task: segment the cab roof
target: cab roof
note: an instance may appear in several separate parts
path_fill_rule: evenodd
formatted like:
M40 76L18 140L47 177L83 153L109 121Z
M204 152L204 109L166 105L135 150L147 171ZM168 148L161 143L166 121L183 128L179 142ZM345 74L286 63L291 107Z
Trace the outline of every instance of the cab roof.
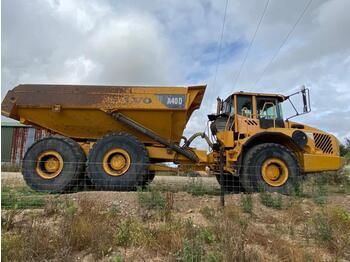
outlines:
M250 92L238 91L240 92L236 92L232 94L232 96L235 95L241 95L256 96L273 97L277 98L279 102L282 102L286 100L287 98L286 96L279 94L263 93L258 93Z

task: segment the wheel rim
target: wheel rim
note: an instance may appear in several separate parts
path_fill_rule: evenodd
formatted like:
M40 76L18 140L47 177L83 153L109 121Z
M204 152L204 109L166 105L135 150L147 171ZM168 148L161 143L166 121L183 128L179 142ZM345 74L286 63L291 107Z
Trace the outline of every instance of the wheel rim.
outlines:
M123 150L125 149L115 148L117 149L112 149L110 150L106 153L105 154L103 158L103 166L104 170L108 175L113 176L120 176L126 173L131 165L131 161L130 156L127 151Z
M52 179L58 176L61 172L63 168L64 164L64 162L62 156L56 151L50 150L42 152L37 158L36 165L36 171L39 176L45 179Z
M262 172L262 176L265 182L271 186L277 187L282 185L285 184L288 178L289 174L287 165L281 160L276 158L273 158L266 160L262 166L261 170Z

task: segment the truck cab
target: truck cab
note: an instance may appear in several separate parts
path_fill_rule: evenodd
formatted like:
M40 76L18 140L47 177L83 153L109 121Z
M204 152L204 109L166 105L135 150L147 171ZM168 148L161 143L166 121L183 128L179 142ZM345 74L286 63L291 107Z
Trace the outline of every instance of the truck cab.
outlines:
M290 121L292 117L310 112L310 102L308 89L304 89L289 96L276 94L241 92L234 93L224 100L217 98L217 114L209 115L210 127L212 133L216 139L218 145L223 148L225 165L224 169L226 173L225 181L232 181L227 186L237 186L237 183L243 183L243 188L256 190L261 187L272 192L286 192L290 186L295 183L300 175L317 172L339 170L343 161L339 154L339 143L335 136L310 126ZM297 114L285 119L283 115L281 104L289 100ZM300 113L289 98L297 94L302 94L303 109ZM217 171L219 166L219 151L214 151L211 156L214 164L210 168ZM255 181L261 181L260 185Z

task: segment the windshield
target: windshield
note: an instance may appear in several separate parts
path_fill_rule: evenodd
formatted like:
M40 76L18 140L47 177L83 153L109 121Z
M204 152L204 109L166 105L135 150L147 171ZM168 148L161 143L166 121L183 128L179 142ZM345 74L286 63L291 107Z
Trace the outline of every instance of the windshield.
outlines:
M256 97L257 105L257 113L259 118L262 119L268 119L283 120L282 110L281 103L276 98L270 97Z

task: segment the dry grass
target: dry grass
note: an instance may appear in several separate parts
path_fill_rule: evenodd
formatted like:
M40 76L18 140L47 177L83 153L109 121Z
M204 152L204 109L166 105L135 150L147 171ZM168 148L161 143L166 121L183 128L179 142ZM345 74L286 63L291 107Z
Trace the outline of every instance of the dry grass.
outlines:
M45 207L28 210L29 205L24 205L25 209L11 208L2 213L2 261L44 261L53 260L57 261L76 260L90 254L91 260L116 261L150 261L155 258L159 261L322 261L350 260L350 214L346 209L335 206L331 203L332 195L328 192L329 201L322 205L315 203L312 195L297 194L290 197L273 194L263 200L260 194L227 197L226 208L219 208L217 197L207 197L193 192L203 192L196 189L190 194L166 192L153 187L147 192L123 193L127 202L118 207L119 199L114 199L111 205L99 205L92 193L88 199L78 194L51 197L45 200ZM131 202L136 212L123 212ZM341 201L348 203L345 196ZM96 192L96 196L102 192Z

